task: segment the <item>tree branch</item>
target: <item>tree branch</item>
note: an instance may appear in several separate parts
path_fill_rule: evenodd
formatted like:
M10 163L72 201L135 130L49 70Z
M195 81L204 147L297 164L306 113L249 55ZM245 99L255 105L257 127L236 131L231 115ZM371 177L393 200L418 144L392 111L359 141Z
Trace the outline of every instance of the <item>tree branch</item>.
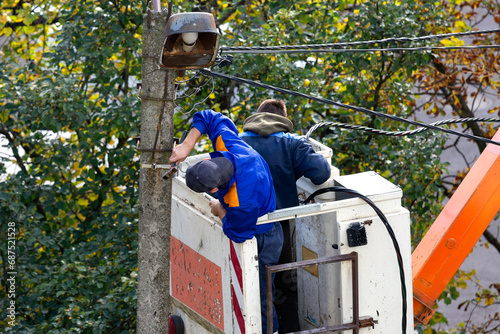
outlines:
M57 17L53 19L49 22L45 17L41 16L34 20L29 26L41 25L45 25L46 24L51 25L59 22L61 20ZM19 27L21 27L28 26L23 22L6 22L5 27L8 27L14 30Z
M500 242L492 233L487 230L486 229L483 233L483 235L488 242L494 247L496 248L499 253L500 253Z
M24 0L20 0L15 6L6 7L2 7L1 9L2 11L9 10L18 11L16 10L22 9L24 2Z
M236 11L238 6L245 5L246 1L247 0L241 0L237 3L221 17L217 20L218 26L219 26L223 23Z

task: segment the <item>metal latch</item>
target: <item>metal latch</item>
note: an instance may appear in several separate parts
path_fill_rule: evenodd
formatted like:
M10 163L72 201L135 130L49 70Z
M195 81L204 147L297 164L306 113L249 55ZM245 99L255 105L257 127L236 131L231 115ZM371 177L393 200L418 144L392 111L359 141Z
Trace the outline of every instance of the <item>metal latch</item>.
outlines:
M362 328L366 327L370 327L374 328L375 324L378 324L378 320L374 320L372 317L368 317L360 317L359 320L359 327Z
M347 230L347 238L349 247L355 247L365 245L367 244L367 239L365 225L358 222L354 222L356 223L351 223L349 228Z

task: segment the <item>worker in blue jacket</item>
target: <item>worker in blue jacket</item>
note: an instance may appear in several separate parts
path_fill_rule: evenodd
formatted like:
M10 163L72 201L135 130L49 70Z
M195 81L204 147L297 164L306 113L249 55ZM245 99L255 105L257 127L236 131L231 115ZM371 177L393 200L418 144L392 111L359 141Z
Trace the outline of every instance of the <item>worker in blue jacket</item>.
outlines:
M224 233L235 242L241 243L255 236L257 241L259 269L262 327L262 333L267 333L266 298L265 265L271 266L276 264L279 258L283 242L283 234L280 222L257 225L257 218L276 209L276 199L271 174L267 164L262 157L239 137L237 128L229 118L211 110L205 110L194 114L192 128L183 143L173 148L172 154L169 160L172 164L185 160L202 134L208 134L213 146L214 152L210 153L211 159L202 161L189 167L186 172L186 185L194 191L214 193L218 199L210 202L211 212L222 220ZM273 332L278 332L278 323L276 313L273 309Z
M269 99L261 103L256 113L246 119L243 126L244 133L239 134L241 138L258 152L266 161L270 169L274 184L278 209L293 207L299 205L296 181L303 176L309 178L314 184L319 185L328 180L331 175L331 167L327 160L320 154L316 153L310 144L303 138L289 132L293 131L293 124L287 117L286 105L284 101L275 99ZM292 284L291 271L277 272L274 282L276 287L274 303L278 316L280 332L285 333L300 331L297 311L298 305L296 284ZM289 220L281 222L284 236L283 249L278 264L293 262Z

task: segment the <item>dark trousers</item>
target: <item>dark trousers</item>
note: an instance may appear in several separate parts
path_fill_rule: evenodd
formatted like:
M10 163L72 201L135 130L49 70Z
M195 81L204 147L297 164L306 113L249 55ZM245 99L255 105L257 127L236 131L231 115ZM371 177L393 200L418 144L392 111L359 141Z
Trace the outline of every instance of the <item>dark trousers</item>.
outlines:
M275 286L275 294L274 305L278 316L279 328L279 333L288 333L302 330L299 325L298 316L298 295L296 277L296 269L281 272L277 272L274 280ZM281 222L283 233L283 246L281 254L277 264L283 264L293 262L293 253L289 220Z
M272 228L267 232L255 235L257 241L258 253L259 277L261 309L262 325L262 334L266 334L268 325L267 322L267 305L266 282L266 266L272 266L276 265L282 248L283 240L283 235L281 226L279 222L274 222ZM278 320L276 310L273 308L273 321L272 326L274 332L278 331ZM272 279L274 280L276 274L272 274ZM274 288L274 283L272 287Z

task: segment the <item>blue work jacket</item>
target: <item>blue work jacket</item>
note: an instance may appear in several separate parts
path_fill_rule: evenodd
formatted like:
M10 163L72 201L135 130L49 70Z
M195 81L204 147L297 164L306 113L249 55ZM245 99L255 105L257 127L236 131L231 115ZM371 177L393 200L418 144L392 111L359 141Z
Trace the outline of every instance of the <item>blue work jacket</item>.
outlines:
M237 128L229 118L212 110L204 110L195 114L193 118L193 127L197 128L202 134L208 134L213 146L214 152L210 153L212 158L222 156L230 160L234 167L234 173L227 187L221 189L215 194L227 212L222 221L224 233L233 241L240 242L253 238L257 234L264 233L271 229L272 224L257 225L257 218L276 209L276 198L271 174L268 165L262 157L239 137Z

